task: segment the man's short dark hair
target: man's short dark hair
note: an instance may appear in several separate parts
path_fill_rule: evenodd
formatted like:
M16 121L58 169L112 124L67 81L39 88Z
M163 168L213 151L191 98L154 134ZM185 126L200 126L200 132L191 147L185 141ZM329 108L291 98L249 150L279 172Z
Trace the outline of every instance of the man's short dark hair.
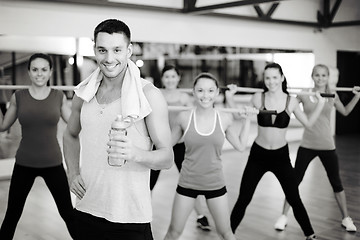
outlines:
M98 24L94 31L94 41L96 44L97 37L99 32L105 32L109 34L117 33L121 33L125 35L127 39L129 44L130 44L131 40L131 33L129 27L123 22L117 19L107 19Z

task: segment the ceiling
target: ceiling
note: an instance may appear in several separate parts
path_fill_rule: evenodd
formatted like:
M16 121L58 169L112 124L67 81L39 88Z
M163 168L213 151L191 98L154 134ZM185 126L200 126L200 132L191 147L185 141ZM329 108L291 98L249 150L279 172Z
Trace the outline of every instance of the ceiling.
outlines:
M283 24L289 24L307 26L314 28L325 28L351 26L360 26L360 0L263 0L240 0L236 1L226 0L129 0L37 0L45 2L54 2L66 4L72 3L75 4L82 4L99 6L138 9L152 11L157 11L174 12L184 14L189 14L204 15L218 17L227 17L242 20L240 19L259 21Z
M235 20L249 20L273 23L303 26L318 29L351 26L360 26L360 0L257 0L240 0L238 1L224 0L129 0L21 0L28 2L41 2L63 4L74 4L101 7L115 7L125 9L134 9L157 12L172 12L187 15L203 15L217 17L224 17L231 18ZM3 67L12 63L11 53L0 52L0 66ZM17 53L16 57L16 61L25 59L29 56Z

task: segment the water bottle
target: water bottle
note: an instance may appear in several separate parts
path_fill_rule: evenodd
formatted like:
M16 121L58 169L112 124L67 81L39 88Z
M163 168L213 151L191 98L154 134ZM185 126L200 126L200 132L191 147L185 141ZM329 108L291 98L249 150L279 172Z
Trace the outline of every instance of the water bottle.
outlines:
M109 132L109 136L111 139L112 135L115 135L119 134L126 135L127 133L127 129L132 123L131 118L123 118L123 116L122 115L118 115L114 121L112 122L110 131ZM126 162L126 160L108 156L108 164L111 166L115 166L119 167L123 166Z

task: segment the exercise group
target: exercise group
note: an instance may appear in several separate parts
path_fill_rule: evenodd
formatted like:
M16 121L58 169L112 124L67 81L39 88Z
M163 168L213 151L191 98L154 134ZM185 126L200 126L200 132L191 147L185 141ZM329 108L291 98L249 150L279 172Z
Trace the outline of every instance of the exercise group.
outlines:
M237 230L264 174L270 172L276 177L284 193L284 207L277 221L269 224L279 231L285 231L288 224L288 212L291 207L305 240L318 239L307 210L301 198L299 187L311 161L316 157L320 159L332 188L341 216L338 227L350 232L358 231L347 208L346 194L342 183L335 143L332 133L331 116L333 107L344 116L348 116L360 100L360 86L355 86L349 90L354 97L345 105L329 82L330 74L329 67L323 64L316 64L311 71L314 88L301 90L295 95L289 94L286 77L280 64L273 62L268 62L263 70L263 89L252 94L247 105L238 105L235 96L240 87L233 84L227 84L223 103L218 107L218 100L222 87L218 78L209 72L199 72L194 79L190 95L179 88L181 73L176 65L165 65L161 73L162 88L155 87L153 83L141 77L140 70L131 59L133 51L130 29L126 23L117 19L105 19L94 28L94 53L97 69L75 86L70 108L63 91L51 88L48 83L53 71L53 61L47 53L34 53L28 60L28 75L31 82L29 88L15 91L10 98L8 108L0 114L0 131L7 131L18 119L22 132L21 141L16 153L14 166L11 178L6 211L0 230L0 240L9 240L13 238L27 199L36 177L43 178L71 237L76 240L103 240L107 239L154 240L151 223L153 218L152 193L162 171L166 171L175 165L179 175L172 206L171 217L164 240L179 239L193 209L197 214L196 224L203 231L216 231L220 239L235 240ZM235 204L229 207L228 192L222 165L222 150L226 140L235 151L245 152L250 136L252 119L256 119L257 134L251 146L244 171L239 174L241 180ZM297 153L294 167L291 162L286 135L292 115L302 124L304 131ZM57 125L60 118L66 123L62 148L57 139ZM210 226L204 206L208 208L215 226ZM76 203L71 200L71 193L76 196Z

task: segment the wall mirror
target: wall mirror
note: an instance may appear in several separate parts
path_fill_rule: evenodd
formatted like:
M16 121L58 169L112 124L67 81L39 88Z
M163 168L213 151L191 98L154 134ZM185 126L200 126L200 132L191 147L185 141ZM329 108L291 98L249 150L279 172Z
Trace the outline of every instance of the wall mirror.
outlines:
M283 68L289 87L312 87L312 81L310 76L315 57L311 51L302 51L282 49L269 49L249 48L234 46L211 46L203 45L133 42L133 53L132 60L139 66L142 76L154 82L156 86L161 88L161 70L167 64L172 64L178 67L181 73L180 88L191 88L194 77L201 72L205 71L214 74L219 80L222 86L232 83L242 87L261 88L263 69L268 62L278 62ZM55 46L53 41L33 47L25 41L21 47L11 49L0 49L0 86L30 85L27 70L27 62L31 54L38 52L46 52L52 56L54 66L52 78L48 84L58 86L74 86L84 79L97 67L93 56L91 39L79 38L72 41L63 41L58 41ZM7 132L0 133L0 159L10 159L14 158L21 136L21 132L18 122ZM11 95L16 90L0 88L1 103L7 105ZM245 103L251 98L250 94L239 93L238 99L239 103ZM72 91L65 91L70 103L73 93ZM64 123L58 123L63 125L58 130L63 131ZM301 129L296 123L294 128ZM55 49L69 49L66 51ZM59 141L62 142L59 132Z

